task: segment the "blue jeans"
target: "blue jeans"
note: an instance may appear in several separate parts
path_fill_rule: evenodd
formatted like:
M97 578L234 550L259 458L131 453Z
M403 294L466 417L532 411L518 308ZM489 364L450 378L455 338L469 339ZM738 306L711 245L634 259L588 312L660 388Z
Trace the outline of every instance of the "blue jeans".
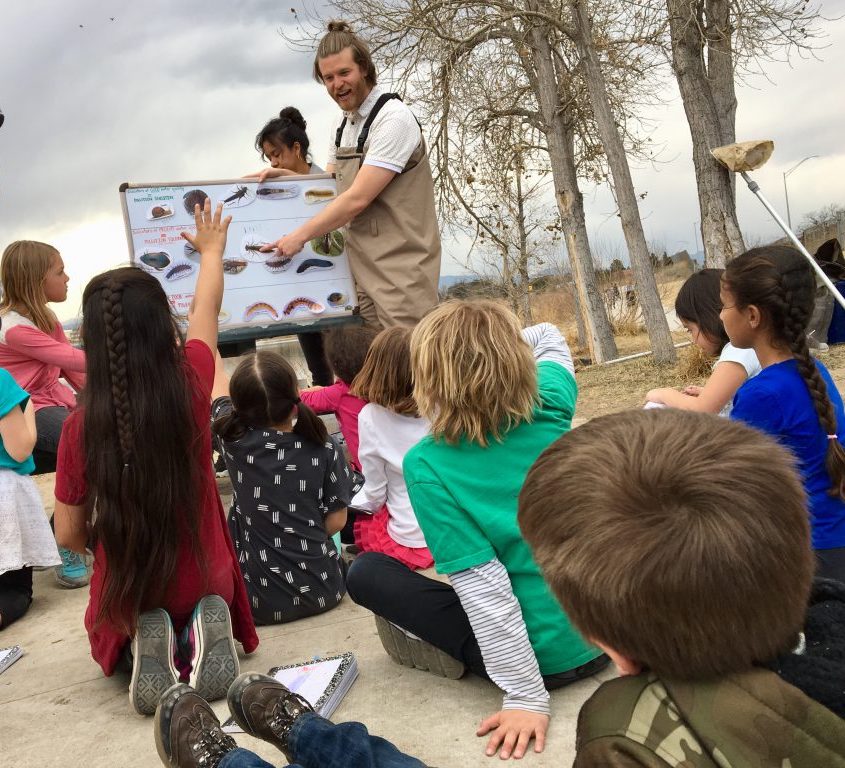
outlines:
M401 752L389 742L379 737L371 736L363 724L355 722L335 724L313 713L304 713L293 723L288 739L290 751L295 761L289 768L427 768L422 762ZM227 754L219 764L219 768L274 768L270 764L251 751L239 748Z

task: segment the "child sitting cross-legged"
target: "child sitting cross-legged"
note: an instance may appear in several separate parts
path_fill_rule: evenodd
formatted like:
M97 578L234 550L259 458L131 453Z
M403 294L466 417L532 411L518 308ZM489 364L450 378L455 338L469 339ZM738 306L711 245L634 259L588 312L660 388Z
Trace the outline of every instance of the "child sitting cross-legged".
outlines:
M260 624L284 623L335 608L345 592L343 567L331 536L343 527L352 490L352 476L339 447L328 434L322 420L300 400L295 372L280 354L263 350L241 361L229 382L218 355L213 397L214 430L220 440L234 493L228 522L246 584L254 620Z
M557 329L547 322L521 331L515 315L494 301L451 301L434 308L415 328L410 341L415 404L430 423L430 433L407 452L402 466L413 508L439 573L448 575L449 584L433 580L378 552L363 552L351 565L346 585L353 600L373 611L383 645L394 661L449 677L460 677L466 669L493 682L504 691L503 709L482 722L478 734L491 733L486 754L521 758L530 738L536 738L535 750L542 750L550 715L548 691L594 674L605 666L608 659L574 630L544 582L517 525L517 496L532 463L547 446L570 429L577 393L569 347Z
M542 454L529 473L519 499L519 524L550 586L578 629L613 659L622 677L603 684L580 711L575 767L624 766L711 768L722 767L845 766L845 698L841 685L845 672L841 627L845 612L845 586L821 579L811 596L814 563L803 487L789 452L755 429L713 416L680 411L632 411L594 419L563 437Z

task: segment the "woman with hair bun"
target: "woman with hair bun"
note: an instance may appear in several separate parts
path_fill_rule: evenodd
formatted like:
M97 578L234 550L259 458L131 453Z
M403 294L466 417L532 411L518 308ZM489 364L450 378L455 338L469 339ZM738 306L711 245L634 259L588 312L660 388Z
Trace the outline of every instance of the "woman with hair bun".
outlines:
M323 169L311 161L308 151L310 143L306 130L306 122L297 108L288 105L280 111L279 116L268 121L257 135L255 141L255 148L272 167L250 175L246 178L255 178L260 182L273 178L295 175L304 175L324 173ZM296 334L310 372L313 386L331 386L334 382L334 376L324 350L323 333L315 332Z

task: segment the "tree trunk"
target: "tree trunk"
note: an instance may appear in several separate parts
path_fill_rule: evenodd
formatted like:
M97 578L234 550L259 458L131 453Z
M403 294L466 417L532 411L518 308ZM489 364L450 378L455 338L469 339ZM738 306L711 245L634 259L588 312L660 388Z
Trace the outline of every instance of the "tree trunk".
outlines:
M560 105L558 81L556 74L547 30L533 26L528 29L528 41L533 55L530 62L523 56L523 64L536 96L543 120L556 196L578 299L587 333L587 342L593 362L603 362L617 357L616 344L601 294L593 263L585 222L582 197L578 184L574 150L574 134Z
M714 36L714 48L708 53L714 73L708 73L704 67L703 40L700 29L703 7L701 0L667 0L670 28L673 67L679 87L692 139L694 165L701 217L701 227L706 266L719 268L745 249L735 210L735 184L731 174L710 155L711 149L734 141L736 101L733 85L732 59L730 55L730 37L717 43ZM721 13L725 0L710 1L715 13ZM723 24L727 25L728 19L723 17ZM719 24L713 29L724 29ZM728 35L724 30L718 34Z
M722 145L730 144L736 141L735 127L737 104L734 77L734 64L732 46L731 7L730 0L705 0L705 7L707 50L707 70L721 131ZM733 193L736 198L736 174L729 174Z
M608 99L604 76L593 42L586 0L573 0L572 9L575 26L574 35L598 131L602 141L614 183L622 226L637 287L639 301L655 360L659 362L673 362L676 358L674 345L660 298L639 214L638 205L623 143Z
M518 313L524 325L528 326L532 324L532 314L530 304L530 278L528 272L528 238L526 226L525 210L522 183L523 164L520 156L515 164L515 176L517 211L517 219L519 238L519 246L517 268L517 274L519 279L518 292Z

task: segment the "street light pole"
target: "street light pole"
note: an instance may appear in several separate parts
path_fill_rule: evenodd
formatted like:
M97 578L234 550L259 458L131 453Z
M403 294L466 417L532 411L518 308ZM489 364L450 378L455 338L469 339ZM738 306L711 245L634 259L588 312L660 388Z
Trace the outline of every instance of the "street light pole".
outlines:
M818 157L817 155L813 155L804 158L786 172L783 173L783 181L788 225L790 229L792 228L791 221L790 208L789 204L787 183L786 179L791 174L806 161Z

